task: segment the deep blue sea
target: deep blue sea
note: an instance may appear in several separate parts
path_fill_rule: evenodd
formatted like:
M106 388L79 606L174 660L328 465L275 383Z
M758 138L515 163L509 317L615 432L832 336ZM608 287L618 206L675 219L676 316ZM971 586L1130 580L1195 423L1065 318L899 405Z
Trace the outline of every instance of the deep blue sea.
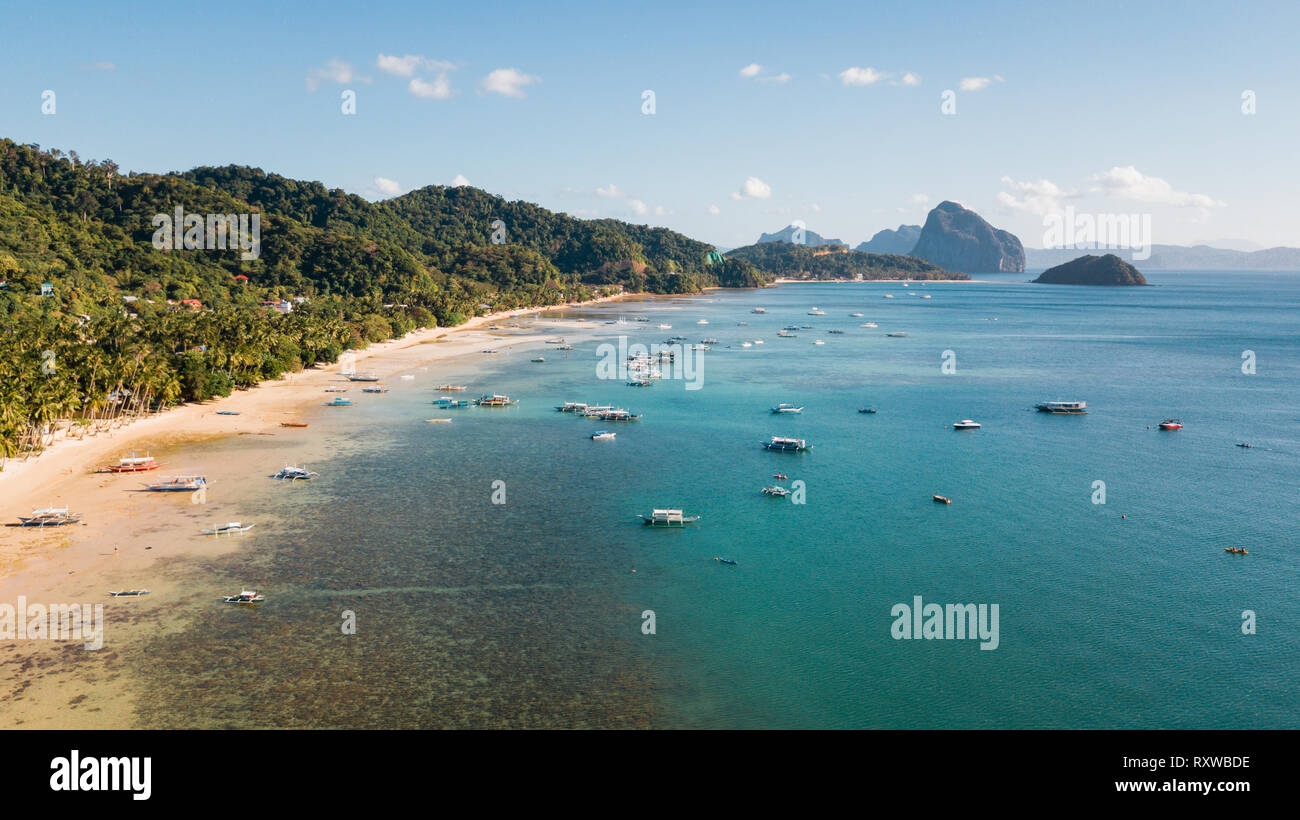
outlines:
M1300 456L1300 274L1152 272L1149 289L1027 285L1024 273L985 283L813 283L607 305L564 315L591 317L600 337L535 364L525 349L422 369L387 393L312 419L332 448L313 484L258 494L249 511L262 516L256 549L182 572L255 578L275 596L253 618L221 609L155 641L143 680L146 724L418 727L631 726L730 728L1300 728L1300 549L1296 540ZM698 390L669 378L645 389L597 378L598 345L621 336L647 345L673 335L719 340L703 357ZM998 605L998 648L982 651L978 639L895 639L893 607L924 603ZM429 405L444 380L520 399L516 408L440 411ZM554 411L565 400L615 404L644 414L641 421L615 426ZM702 518L680 531L642 527L636 514L676 506ZM778 471L802 483L804 504L760 494ZM759 442L775 434L805 438L814 448L798 455L764 451ZM1087 416L1034 413L1037 401L1086 400ZM341 610L357 614L357 635L339 637ZM802 415L772 416L779 401L804 405ZM616 441L589 441L594 429L616 429ZM957 433L950 425L969 417L983 429ZM1157 430L1165 417L1181 418L1183 430ZM801 325L793 339L776 336L784 325ZM654 634L643 633L645 611L654 612Z

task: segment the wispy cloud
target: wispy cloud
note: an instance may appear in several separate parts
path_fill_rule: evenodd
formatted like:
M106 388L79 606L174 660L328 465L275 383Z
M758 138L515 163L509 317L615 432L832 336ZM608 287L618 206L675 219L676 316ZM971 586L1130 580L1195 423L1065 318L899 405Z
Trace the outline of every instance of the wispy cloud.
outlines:
M1144 175L1133 166L1115 166L1108 171L1090 176L1087 181L1093 183L1092 192L1148 203L1198 209L1207 213L1210 209L1223 207L1227 204L1208 195L1178 191L1164 179Z
M757 82L787 83L791 78L791 74L783 72L779 74L757 78Z
M402 77L411 77L423 62L425 58L418 55L407 55L402 57L386 55L381 52L377 57L376 66L381 70L387 73Z
M762 70L762 66L756 63L752 63L740 69L738 73L740 77L747 79L757 77Z
M742 185L740 190L729 195L734 200L751 199L769 199L772 194L772 190L770 186L759 178L750 176L746 179Z
M83 66L83 70L92 71L103 71L110 72L116 70L116 66L113 62L99 61Z
M389 197L400 195L402 192L402 187L397 181L378 176L374 178L374 187L383 195Z
M351 64L338 58L331 58L324 66L311 69L306 77L306 84L309 91L316 91L322 83L327 81L342 84L353 82L369 82L369 79L357 75Z
M871 67L862 68L854 66L841 71L838 76L844 86L863 86L872 85L889 77L888 73L881 72Z
M757 63L752 63L738 70L738 76L745 79L752 79L759 82L780 83L787 83L791 78L791 74L784 72L763 76L762 74L764 67Z
M1061 212L1064 206L1064 200L1078 197L1077 192L1064 190L1052 181L1045 179L1023 182L1017 181L1008 176L1002 176L1001 183L1010 188L1014 194L1006 191L999 192L997 199L1000 204L1011 209L1041 216Z
M438 100L449 99L453 95L448 74L444 72L436 76L432 83L417 77L413 77L408 84L408 91L414 96L424 99L434 99Z
M482 80L480 87L484 92L495 93L514 98L524 98L526 95L523 90L527 86L541 82L541 77L526 74L514 68L502 68L493 70Z
M960 90L969 92L980 91L992 85L990 84L1003 82L1003 78L999 75L993 75L992 77L978 76L961 78L959 86Z
M627 194L619 189L615 184L611 183L605 187L598 187L594 190L597 196L605 198L626 198Z

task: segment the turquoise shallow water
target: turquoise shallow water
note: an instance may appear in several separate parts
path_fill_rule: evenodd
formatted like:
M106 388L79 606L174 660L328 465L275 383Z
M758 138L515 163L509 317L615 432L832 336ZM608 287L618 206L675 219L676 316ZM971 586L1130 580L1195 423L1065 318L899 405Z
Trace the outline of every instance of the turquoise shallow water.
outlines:
M437 368L321 421L338 447L315 484L262 497L260 512L278 520L259 533L259 549L197 571L255 572L278 594L253 618L220 611L162 639L151 653L174 661L146 673L147 722L162 725L829 727L862 728L1300 728L1296 497L1300 481L1300 275L1155 273L1151 289L1098 289L1023 284L1023 274L993 284L804 284L592 309L594 320L647 315L649 322L599 328L647 344L672 334L720 340L705 356L700 390L669 380L644 389L596 379L597 341L534 365L523 351ZM891 608L918 595L930 603L999 604L999 648L982 652L974 640L893 640ZM520 398L518 408L437 411L427 404L443 379ZM565 399L614 403L645 413L641 422L617 426L554 412ZM634 517L656 506L679 506L703 518L683 531L650 531ZM230 651L261 659L240 686L205 687ZM806 483L802 506L758 493L778 470ZM804 436L816 446L806 454L766 453L757 443L773 434ZM1088 416L1049 416L1029 409L1043 399L1086 399ZM336 625L342 607L356 610L362 629L342 639ZM802 416L773 417L767 408L784 400L807 406ZM1164 434L1154 428L1166 416L1181 417L1186 429ZM969 416L984 429L960 434L945 426ZM618 430L616 442L592 442L585 436L602 427ZM1256 612L1258 634L1242 635L1242 611ZM813 325L789 340L775 335L785 324ZM642 634L642 610L655 612L656 635ZM494 481L504 481L506 504L492 504ZM1094 481L1105 481L1106 504L1093 504ZM1254 351L1256 373L1241 372L1244 350ZM955 355L955 373L941 372L945 350ZM428 425L426 417L453 414L452 425ZM1247 546L1250 556L1226 555L1227 545Z

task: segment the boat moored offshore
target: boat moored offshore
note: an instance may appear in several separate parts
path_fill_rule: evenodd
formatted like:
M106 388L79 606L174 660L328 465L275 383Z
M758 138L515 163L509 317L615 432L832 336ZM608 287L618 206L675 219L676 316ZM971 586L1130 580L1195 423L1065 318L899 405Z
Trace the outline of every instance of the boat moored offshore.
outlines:
M491 394L482 396L474 402L477 406L484 407L504 407L518 404L517 400L511 400L508 396L501 394Z
M158 482L144 485L148 491L165 492L196 491L205 487L207 483L206 477L202 475L180 475L165 478Z
M152 455L138 456L133 453L128 456L121 457L116 464L105 465L101 470L113 473L123 473L149 471L156 469L161 466Z
M1034 406L1037 411L1058 414L1087 414L1087 403L1083 401L1045 401Z
M789 403L781 403L776 406L771 408L771 413L776 414L801 414L805 406L800 406Z
M682 509L653 509L651 516L639 515L645 525L652 526L681 526L699 521L700 515L686 516Z
M772 436L770 440L762 443L765 449L784 452L801 452L811 449L811 445L808 444L805 439L779 436Z

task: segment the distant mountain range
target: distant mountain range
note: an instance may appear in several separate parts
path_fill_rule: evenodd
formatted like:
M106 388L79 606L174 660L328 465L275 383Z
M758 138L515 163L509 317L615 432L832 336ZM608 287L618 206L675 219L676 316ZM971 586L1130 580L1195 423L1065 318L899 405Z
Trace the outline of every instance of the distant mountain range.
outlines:
M1135 259L1132 250L1089 247L1070 249L1026 249L1026 266L1033 269L1054 267L1094 251L1101 250L1114 255L1142 269L1205 270L1300 270L1300 248L1279 247L1255 251L1231 250L1200 245L1193 247L1155 244L1151 246L1149 259Z
M838 239L831 239L825 238L810 230L798 228L792 224L772 234L765 233L761 235L756 244L775 242L786 242L813 247L818 247L828 245L841 245L847 247L846 243ZM795 242L796 231L803 231L802 241Z
M919 239L922 229L920 225L900 225L897 230L884 229L878 232L868 241L860 243L854 250L866 252L886 254L910 254Z

